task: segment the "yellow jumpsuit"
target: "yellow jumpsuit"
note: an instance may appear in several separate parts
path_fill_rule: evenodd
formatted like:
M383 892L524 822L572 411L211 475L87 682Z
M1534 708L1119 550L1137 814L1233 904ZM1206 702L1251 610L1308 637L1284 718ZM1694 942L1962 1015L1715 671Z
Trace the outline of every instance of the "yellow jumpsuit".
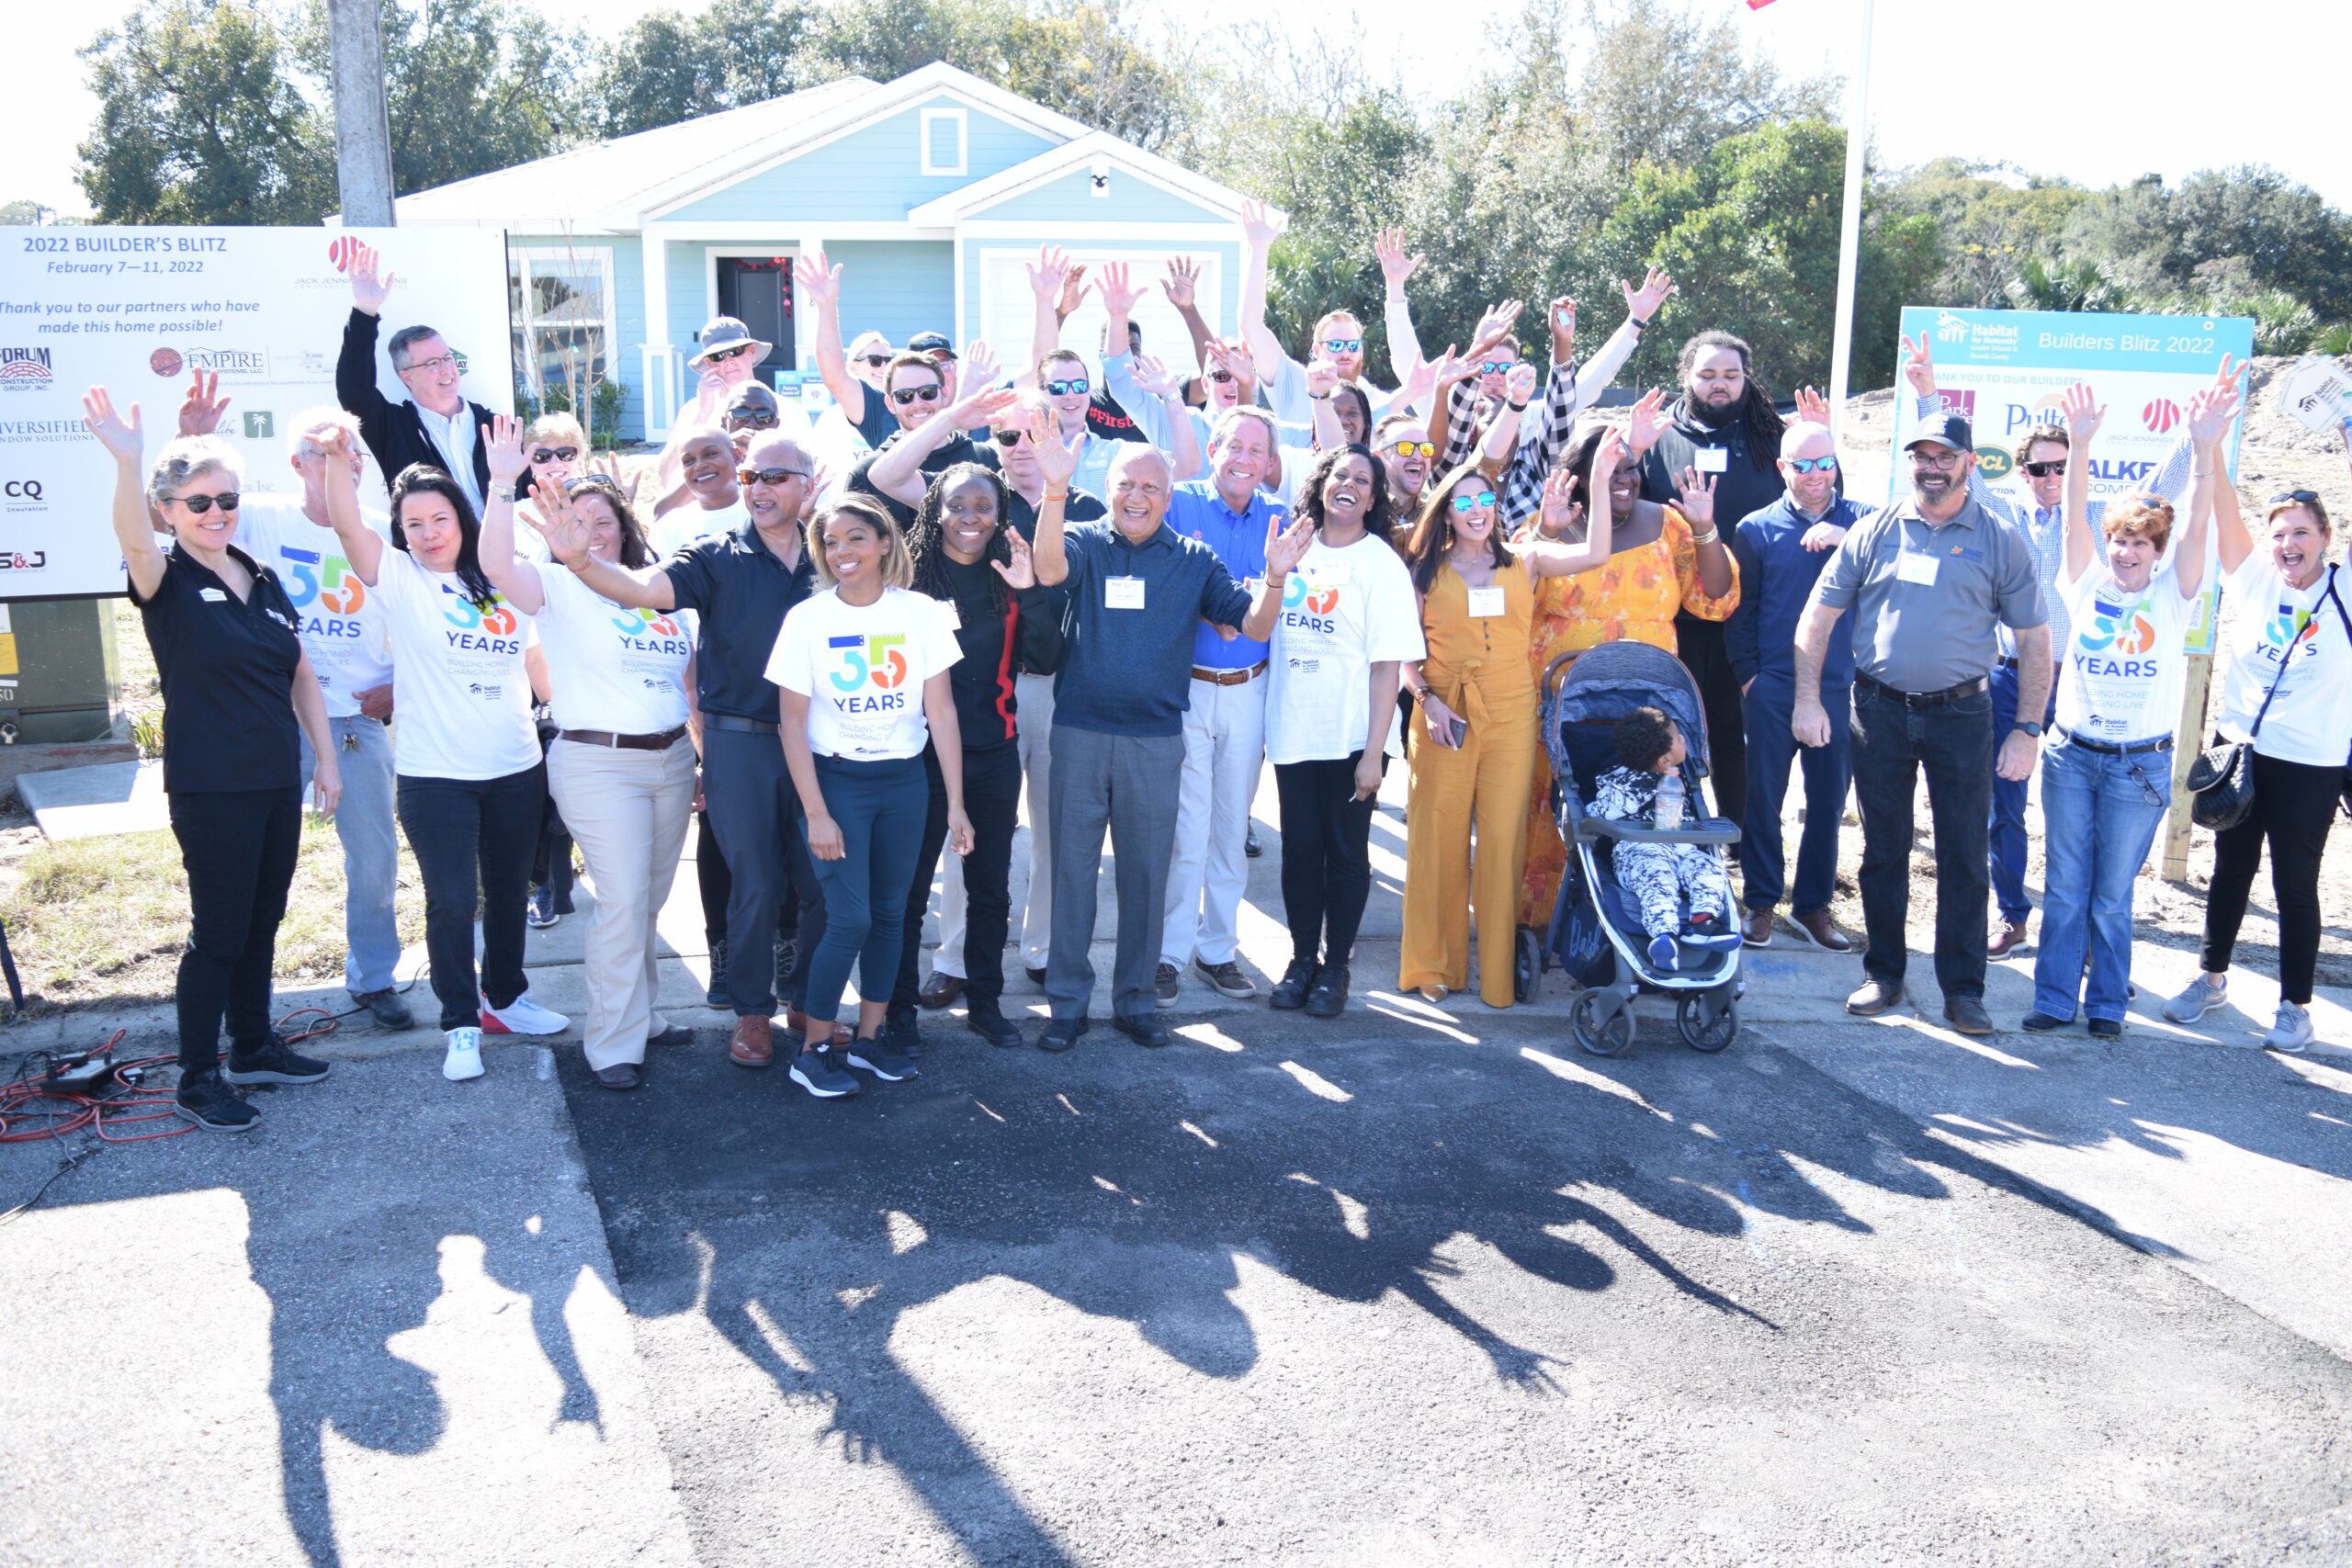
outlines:
M1407 857L1399 986L1405 991L1433 985L1457 990L1466 987L1471 911L1476 910L1480 962L1479 995L1491 1006L1509 1007L1514 1001L1515 913L1523 856L1528 797L1539 751L1535 680L1529 658L1535 600L1523 566L1514 562L1496 573L1505 612L1498 616L1471 617L1467 585L1450 564L1442 567L1424 601L1422 616L1428 649L1423 679L1442 702L1467 722L1463 745L1458 750L1435 745L1417 716L1410 738ZM1474 822L1478 834L1475 866L1471 856Z

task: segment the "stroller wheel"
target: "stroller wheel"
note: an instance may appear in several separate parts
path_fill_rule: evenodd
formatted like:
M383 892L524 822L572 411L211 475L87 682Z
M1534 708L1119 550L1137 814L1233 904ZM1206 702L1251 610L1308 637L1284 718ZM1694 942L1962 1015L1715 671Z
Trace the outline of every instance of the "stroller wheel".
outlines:
M1740 1022L1737 1000L1719 990L1683 996L1677 1004L1677 1026L1687 1044L1695 1050L1710 1054L1723 1051L1736 1038Z
M1544 965L1541 938L1532 928L1522 926L1517 929L1515 954L1514 993L1516 1001L1521 1004L1528 1003L1535 998L1540 985Z
M1631 1046L1635 1032L1635 1021L1625 1001L1604 988L1589 988L1577 995L1570 1018L1572 1032L1579 1046L1590 1054L1605 1056L1619 1055Z

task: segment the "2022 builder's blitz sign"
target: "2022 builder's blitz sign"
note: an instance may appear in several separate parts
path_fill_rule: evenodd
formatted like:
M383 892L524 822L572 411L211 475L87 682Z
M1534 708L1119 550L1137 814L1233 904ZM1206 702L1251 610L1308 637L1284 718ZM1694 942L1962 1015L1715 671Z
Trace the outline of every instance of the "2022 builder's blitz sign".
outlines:
M118 406L139 405L149 458L170 438L191 371L216 372L231 408L219 431L245 458L244 490L286 492L300 487L286 457L290 423L306 409L334 401L334 363L352 303L347 271L356 240L379 246L397 283L383 312L383 336L419 321L433 325L467 360L464 394L496 410L511 409L512 378L503 232L493 231L51 227L0 229L0 599L121 594L125 579L111 525L114 463L84 427L81 397L91 385L107 386ZM407 396L379 352L378 379L388 398ZM383 494L371 468L362 493Z

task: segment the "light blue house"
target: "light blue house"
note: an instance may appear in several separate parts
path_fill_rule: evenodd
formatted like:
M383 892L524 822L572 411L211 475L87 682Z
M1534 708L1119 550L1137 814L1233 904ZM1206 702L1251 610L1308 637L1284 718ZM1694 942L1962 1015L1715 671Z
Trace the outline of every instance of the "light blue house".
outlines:
M718 314L734 314L777 348L763 369L782 386L814 369L813 346L797 320L789 266L797 254L820 250L843 267L843 337L876 329L897 346L924 330L988 340L1009 363L1026 354L1034 305L1024 267L1047 243L1091 265L1126 259L1155 281L1165 260L1182 254L1200 264L1199 310L1220 333L1231 333L1239 265L1238 193L943 63L884 85L855 77L418 193L397 202L401 226L486 226L506 230L517 374L535 395L582 367L624 385L623 436L662 438L693 389L684 367L700 326ZM1135 312L1148 350L1191 364L1187 332L1156 286ZM1098 347L1102 312L1091 298L1063 331L1070 346Z

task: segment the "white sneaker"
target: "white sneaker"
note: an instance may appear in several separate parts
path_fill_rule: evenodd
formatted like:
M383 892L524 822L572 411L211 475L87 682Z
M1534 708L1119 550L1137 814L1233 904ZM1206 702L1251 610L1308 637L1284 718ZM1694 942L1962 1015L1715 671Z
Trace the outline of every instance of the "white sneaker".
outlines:
M2192 1024L2200 1021L2207 1012L2222 1005L2226 998L2226 986L2213 987L2201 973L2193 978L2181 991L2165 1002L2163 1010L2167 1019L2177 1023Z
M541 1007L530 998L526 991L503 1009L492 1009L485 1003L481 1015L481 1029L485 1032L535 1035L555 1034L570 1027L570 1019Z
M2315 1037L2307 1008L2281 1000L2272 1029L2262 1039L2262 1048L2283 1053L2299 1054L2305 1052Z
M466 1027L447 1031L447 1047L443 1068L444 1078L453 1081L463 1081L481 1077L484 1071L480 1048L482 1031L478 1028Z

